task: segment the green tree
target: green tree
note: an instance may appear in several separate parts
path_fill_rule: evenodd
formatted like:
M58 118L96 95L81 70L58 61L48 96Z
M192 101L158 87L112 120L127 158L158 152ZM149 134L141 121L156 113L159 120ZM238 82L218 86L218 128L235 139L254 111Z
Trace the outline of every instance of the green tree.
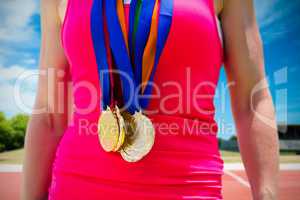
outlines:
M26 130L27 125L29 117L27 115L21 114L16 115L10 119L6 118L4 113L0 111L0 152L6 150L11 150L23 147Z
M237 137L238 136L234 135L232 136L231 136L229 140L232 141L237 141Z
M19 114L13 117L9 120L10 125L13 130L11 134L12 134L13 139L13 143L12 145L14 149L23 147L24 143L24 141L26 130L27 125L29 117L27 115L23 114Z
M0 115L0 152L6 150L13 149L13 144L12 146L13 140L12 133L13 131L12 126L11 128L9 121L4 118L6 117L2 118L2 115Z
M0 112L0 122L7 120L6 119L5 114L2 112Z

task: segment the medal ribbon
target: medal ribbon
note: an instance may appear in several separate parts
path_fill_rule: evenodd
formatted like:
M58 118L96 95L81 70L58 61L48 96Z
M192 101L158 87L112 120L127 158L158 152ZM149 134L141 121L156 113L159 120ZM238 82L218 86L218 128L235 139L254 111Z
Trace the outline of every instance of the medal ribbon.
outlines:
M123 0L117 0L117 12L121 27L123 35L126 45L126 47L129 54L129 52L128 39L126 27L124 7Z
M109 67L106 52L104 31L103 18L103 0L94 0L93 5L91 12L91 33L94 46L94 49L96 60L100 85L102 93L102 100L101 105L103 110L104 109L111 104L111 85L110 81L111 81L110 77L108 73L109 71Z
M140 12L139 12L141 5L141 4L140 0L132 0L130 4L129 19L129 37L128 37L130 53L131 55L135 54L133 53L134 41L133 43L134 39L135 32L137 25L137 20Z
M149 35L154 7L156 0L143 0L141 4L140 12L136 18L137 21L138 20L137 24L135 21L135 26L137 26L135 31L134 38L133 60L134 66L134 73L136 82L140 84L142 81L142 67L143 55Z
M142 70L142 93L144 93L145 89L145 83L147 83L149 79L154 66L156 49L157 37L158 29L157 31L158 17L159 2L160 1L156 0L154 9L152 19L149 37L144 53L143 57Z
M123 100L128 111L133 113L141 108L145 108L149 104L149 99L144 98L138 99L137 95L141 94L146 95L150 95L152 91L152 82L157 65L168 35L171 24L173 12L173 0L161 0L161 4L159 0L132 0L130 5L129 24L129 34L127 35L125 19L124 6L122 0L98 0L94 0L91 16L91 29L99 75L102 70L107 70L112 69L109 55L114 62L117 69L122 73L119 74L121 83ZM108 105L112 102L111 92L114 83L112 75L105 73L100 77L101 82L103 107ZM105 27L107 25L108 39L104 33L105 31L103 21L106 21ZM138 84L143 84L140 90L136 92Z
M122 89L123 99L125 106L130 113L134 113L134 112L139 110L139 104L136 93L136 84L130 59L126 46L125 38L124 37L117 13L117 0L106 0L105 3L106 16L109 36L110 40L110 45L112 50L113 56L116 66L120 73L119 75L120 77ZM125 20L124 21L125 24Z
M151 61L147 62L147 55L151 54L151 47L147 47L144 55L143 69L145 76L142 82L146 85L145 86L143 90L143 96L147 96L151 95L153 86L152 83L158 63L169 34L173 18L174 0L162 0L160 1L159 10L159 14L157 32L157 39L156 43L153 48L155 52L154 65L153 63L153 66ZM140 100L140 104L142 108L146 108L148 106L150 98L141 98ZM151 33L153 32L153 38L152 40L155 40L155 35L156 30L152 30ZM150 40L151 40L151 35L150 37L149 41Z

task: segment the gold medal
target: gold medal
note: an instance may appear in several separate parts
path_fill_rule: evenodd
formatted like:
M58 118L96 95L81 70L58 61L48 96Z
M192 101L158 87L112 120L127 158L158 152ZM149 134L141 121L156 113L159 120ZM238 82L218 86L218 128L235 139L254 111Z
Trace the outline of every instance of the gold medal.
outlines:
M140 160L149 153L153 146L155 137L155 133L153 125L150 119L141 113L143 112L137 112L132 116L133 120L129 123L131 123L131 127L133 127L132 132L127 135L125 142L123 146L120 151L121 155L123 159L129 162L136 162Z
M112 152L118 151L124 142L125 134L125 125L123 117L120 114L118 107L112 110L108 107L105 111L102 112L98 123L98 127L99 133L98 132L100 143L101 145L106 152L109 152L114 151Z
M100 143L103 148L106 152L114 152L119 151L122 157L125 161L132 162L136 162L140 160L149 153L152 148L154 143L155 135L153 124L149 118L142 114L142 112L137 112L133 115L127 112L120 113L118 106L112 109L108 107L105 111L103 111L100 117L98 125L99 131L99 137Z
M133 135L136 127L133 115L132 116L129 112L125 111L126 112L122 112L122 116L123 116L125 122L126 136L127 138L132 135Z
M115 112L115 114L118 121L119 129L119 137L118 142L116 148L112 151L116 151L115 152L119 150L122 146L125 140L126 132L125 122L123 118L120 113L119 109L116 105Z
M154 144L155 134L154 127L150 119L140 112L131 115L132 111L136 111L140 108L144 110L148 104L150 99L140 99L139 96L150 96L153 88L153 75L156 69L164 46L169 33L173 14L173 0L169 1L166 5L159 8L159 0L154 0L149 4L145 1L131 11L135 12L138 11L144 14L134 16L134 20L130 20L130 25L136 26L146 25L147 29L141 29L142 33L149 35L138 42L144 43L145 48L141 48L134 52L128 51L128 37L124 34L125 20L122 5L118 0L117 8L114 1L107 1L107 4L102 8L97 0L92 6L91 29L91 33L94 50L96 55L96 62L101 86L102 102L102 108L111 104L126 105L129 112L120 113L118 107L112 108L107 108L102 114L98 122L99 134L99 140L104 150L108 152L119 152L124 160L131 162L135 162L140 160L149 153ZM156 22L165 15L168 16L161 25ZM103 18L99 19L105 12L110 13L112 17ZM136 63L134 58L136 54L143 56ZM126 77L119 73L115 74L114 70L126 73ZM143 18L151 19L146 22ZM137 38L133 34L133 41ZM113 18L119 18L115 22ZM123 47L127 46L127 52ZM140 84L144 87L139 88ZM110 73L101 73L102 71Z

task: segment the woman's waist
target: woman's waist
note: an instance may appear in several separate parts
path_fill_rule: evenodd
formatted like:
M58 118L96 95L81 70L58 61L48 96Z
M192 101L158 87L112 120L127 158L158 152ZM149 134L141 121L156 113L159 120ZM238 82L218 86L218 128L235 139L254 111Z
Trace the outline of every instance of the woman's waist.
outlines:
M185 118L155 115L150 117L155 125L155 140L154 145L149 154L140 161L136 163L129 163L123 160L119 153L108 153L103 150L99 142L97 130L97 125L95 130L86 128L81 129L75 124L67 129L59 145L56 156L56 165L58 170L66 170L72 173L82 173L86 175L90 173L95 174L100 177L107 177L126 180L131 178L146 177L154 181L158 180L164 182L184 181L177 177L188 177L192 180L200 179L204 176L208 176L212 178L222 175L223 163L218 147L218 141L216 136L209 131L198 134L194 131L188 132L184 132L185 126L204 126L203 122ZM91 119L88 123L94 123Z
M218 127L217 123L213 120L203 120L177 116L160 115L156 114L154 115L149 115L155 130L155 140L153 149L160 151L167 151L199 152L211 154L218 154L218 140L216 136L217 135ZM74 115L73 122L66 130L62 140L66 141L70 144L78 145L78 147L89 147L91 144L99 146L98 133L98 121L99 115L92 115L86 116Z
M108 181L114 181L133 184L172 185L177 185L210 184L214 185L220 182L223 172L223 161L219 155L215 154L210 154L198 152L170 151L164 151L155 149L151 150L149 154L141 160L135 163L129 163L123 160L118 153L109 153L105 152L101 149L96 150L92 148L88 148L91 152L80 151L80 153L71 152L67 153L61 148L61 154L58 153L56 158L54 171L60 173L64 173L88 177L93 177L99 180Z

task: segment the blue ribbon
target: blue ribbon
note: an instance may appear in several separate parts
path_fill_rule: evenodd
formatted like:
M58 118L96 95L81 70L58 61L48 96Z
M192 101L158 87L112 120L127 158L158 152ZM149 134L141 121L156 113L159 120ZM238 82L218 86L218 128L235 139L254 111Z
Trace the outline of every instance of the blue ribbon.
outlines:
M134 77L133 70L130 59L129 54L127 50L121 27L117 13L116 4L116 0L106 0L105 3L106 14L108 30L110 39L110 43L114 59L117 67L120 73L120 77L122 88L123 100L127 107L127 109L130 113L134 113L134 112L139 110L139 104L136 93L136 83Z
M130 54L132 55L134 54L133 47L133 39L134 25L136 12L136 8L137 6L138 0L132 0L130 4L129 19L129 33L128 37L129 43Z
M148 39L151 26L152 17L155 4L155 0L143 0L142 3L141 8L141 12L140 17L138 21L138 25L136 34L134 40L135 38L134 47L134 69L135 69L134 73L136 82L140 84L142 81L142 67L143 55L146 44Z
M171 25L172 24L174 5L174 0L161 0L160 7L159 21L158 28L158 35L156 47L155 63L148 82L149 84L146 85L145 90L143 95L147 96L151 95L153 89L152 84L156 69L163 50L169 34ZM150 100L149 98L143 98L143 97L139 99L141 107L141 108L145 109L148 105Z
M127 107L127 110L131 113L141 109L145 109L149 103L150 98L137 98L138 93L137 88L137 84L141 84L142 76L142 63L144 50L149 36L152 16L155 4L155 0L143 0L142 3L140 18L138 20L138 25L135 39L133 37L135 14L138 0L132 0L130 7L129 26L129 53L127 50L125 40L123 36L122 30L117 13L116 4L116 0L94 0L91 13L91 31L100 82L102 90L102 108L110 106L113 99L111 96L112 90L110 83L109 67L106 52L104 32L104 15L103 8L105 10L111 50L113 59L120 73L120 77L122 90L123 100ZM165 45L170 29L173 13L173 0L161 0L158 27L158 35L156 47L155 63L143 95L150 96L152 91L152 83L159 59ZM132 61L130 55L134 55L134 59ZM133 68L132 62L135 64Z
M102 100L101 105L103 109L104 109L111 104L111 89L109 71L109 67L107 59L105 43L104 31L103 24L103 0L94 0L91 12L91 33L94 46L94 50L97 64L98 72L102 94Z

